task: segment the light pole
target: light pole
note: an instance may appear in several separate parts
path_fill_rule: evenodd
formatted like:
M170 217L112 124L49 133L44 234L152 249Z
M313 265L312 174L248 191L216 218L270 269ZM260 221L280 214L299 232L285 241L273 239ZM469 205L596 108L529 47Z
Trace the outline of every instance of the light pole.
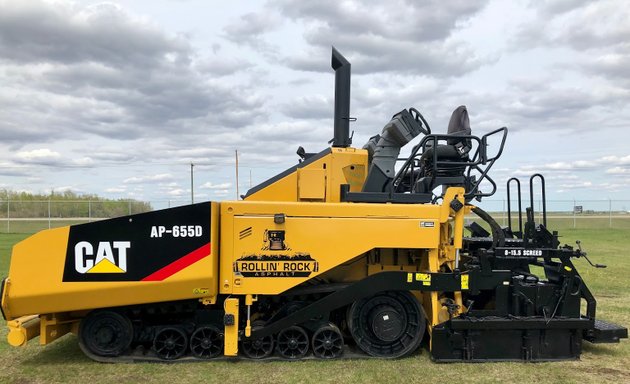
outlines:
M238 154L238 150L235 150L235 162L236 182L236 198L238 201L239 197L239 169Z
M194 182L194 175L193 171L194 165L191 161L190 166L190 171L191 195L191 204L194 204L194 188L193 190Z

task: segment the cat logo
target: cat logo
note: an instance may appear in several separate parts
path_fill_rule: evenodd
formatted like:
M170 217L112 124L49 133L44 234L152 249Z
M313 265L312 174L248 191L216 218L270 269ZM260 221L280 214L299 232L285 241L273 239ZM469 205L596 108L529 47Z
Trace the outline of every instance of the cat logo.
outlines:
M74 249L75 263L75 270L79 273L83 274L88 273L127 273L127 250L131 247L131 243L127 241L99 242L97 248L96 253L94 253L94 246L90 243L86 241L81 241L75 245Z

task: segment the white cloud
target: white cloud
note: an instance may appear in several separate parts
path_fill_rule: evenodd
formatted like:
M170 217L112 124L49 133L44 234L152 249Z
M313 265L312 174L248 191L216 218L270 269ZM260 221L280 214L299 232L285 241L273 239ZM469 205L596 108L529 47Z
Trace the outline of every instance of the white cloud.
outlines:
M577 182L560 184L559 187L565 189L566 189L587 188L592 187L593 183L589 181L575 181Z
M85 192L84 190L75 186L71 185L61 185L63 186L58 186L53 188L53 191L57 193L61 192L68 191L76 193L81 193Z
M369 7L358 1L307 2L288 0L262 2L230 3L222 7L184 2L135 2L133 7L108 3L93 6L90 1L0 1L0 173L6 185L33 190L48 190L55 185L75 186L89 193L128 193L146 199L188 198L189 164L194 163L196 190L217 198L234 196L234 154L238 148L242 170L251 169L259 182L297 163L295 151L300 144L309 152L320 152L333 134L334 77L330 65L330 45L335 45L353 64L351 116L359 118L351 126L357 148L379 131L394 113L414 105L420 109L436 133L445 133L451 111L458 105L468 104L474 133L482 133L506 125L511 129L506 150L491 174L499 182L502 177L544 172L549 192L571 183L571 193L593 196L603 190L625 197L618 186L629 168L630 58L628 8L622 0L554 2L480 1L371 2Z
M611 164L626 165L630 165L630 155L625 155L627 156L606 156L602 158L600 160L602 164Z
M169 196L174 197L181 197L186 195L186 194L190 192L180 188L178 188L176 189L169 190L166 194Z
M61 159L61 154L57 152L51 150L47 148L42 148L28 151L24 151L18 152L15 156L16 160L21 163L40 164L54 164L58 163Z
M73 163L77 165L78 166L86 166L86 167L95 165L95 161L92 158L88 157L83 157L73 160Z
M610 174L615 174L630 172L630 170L619 166L630 165L630 155L627 156L607 156L591 160L578 160L570 162L557 162L540 165L525 165L518 168L514 173L521 176L530 175L534 173L557 172L566 172L570 171L574 172L581 171L587 171L596 169L600 169L606 166L617 165L617 166L606 170L605 173Z
M606 174L620 175L625 174L630 174L630 169L617 166L616 167L610 168L605 171Z
M230 191L226 189L222 190L217 190L213 191L213 195L217 197L224 197L228 196L228 195Z
M201 189L218 190L224 190L231 187L233 185L232 184L228 182L219 184L214 184L210 182L207 182L200 186Z
M134 176L123 180L123 183L128 184L156 183L164 182L168 182L174 179L174 177L172 174L164 173L165 174L160 174L145 176L138 177Z
M113 187L111 188L107 188L106 187L105 192L110 193L122 193L126 192L126 188L117 187Z

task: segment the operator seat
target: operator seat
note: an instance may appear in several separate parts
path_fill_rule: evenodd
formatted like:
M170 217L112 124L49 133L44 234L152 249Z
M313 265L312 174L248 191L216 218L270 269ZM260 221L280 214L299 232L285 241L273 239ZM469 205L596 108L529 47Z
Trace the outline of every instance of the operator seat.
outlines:
M471 136L471 131L468 114L466 106L462 105L455 109L452 114L448 126L447 135L451 135L455 137L446 139L446 144L440 144L433 146L434 141L427 143L427 146L420 158L420 176L414 186L414 193L429 193L439 185L450 186L465 186L466 182L464 174L467 164L462 164L470 161L469 154L472 145L470 139L462 136ZM434 151L437 155L437 167L433 165L434 159ZM447 164L450 162L454 164Z

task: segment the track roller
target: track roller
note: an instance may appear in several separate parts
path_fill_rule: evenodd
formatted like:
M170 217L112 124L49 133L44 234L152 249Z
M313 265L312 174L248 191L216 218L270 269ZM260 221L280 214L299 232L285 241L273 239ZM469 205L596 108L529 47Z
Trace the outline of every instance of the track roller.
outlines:
M116 312L103 310L101 311L94 311L89 314L81 321L79 331L79 340L80 346L88 352L98 356L111 357L119 356L129 348L133 339L133 328L131 322L128 317Z
M175 327L162 328L162 329L156 333L153 343L153 349L158 357L165 360L173 360L182 357L186 351L188 346L188 339L183 330Z
M356 343L363 351L372 356L386 358L398 358L414 352L421 343L425 328L425 317L417 300L409 291L387 291L355 302L350 308L347 321L352 335Z
M273 353L274 349L274 335L269 335L258 339L246 338L241 341L241 346L240 350L249 358L254 359L262 359L268 357ZM255 321L252 325L253 329L255 329L264 326L264 321Z
M338 327L333 324L328 324L317 329L313 335L311 342L313 353L316 357L324 359L332 359L340 357L343 353L344 342L343 337Z
M303 357L308 353L309 343L309 339L308 335L304 329L298 326L292 326L283 330L278 333L276 350L281 357L288 359L299 359Z
M210 325L197 328L190 337L190 349L194 357L205 359L210 359L221 355L223 348L223 335L219 329Z

